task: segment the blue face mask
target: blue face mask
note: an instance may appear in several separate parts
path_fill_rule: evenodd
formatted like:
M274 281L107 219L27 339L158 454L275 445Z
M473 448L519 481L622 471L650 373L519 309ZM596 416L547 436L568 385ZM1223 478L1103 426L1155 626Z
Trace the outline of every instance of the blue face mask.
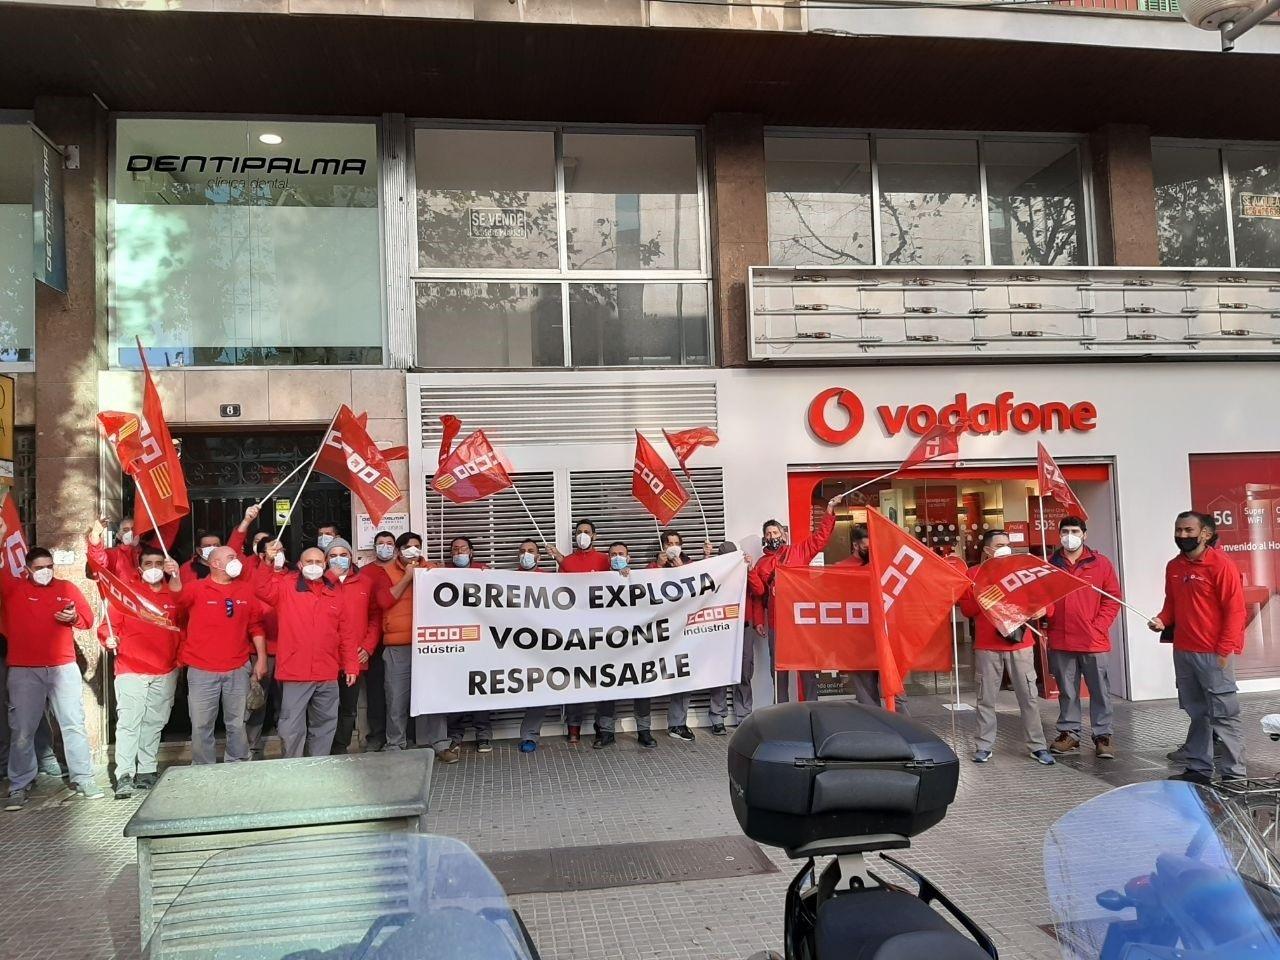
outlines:
M345 556L336 556L329 558L328 563L331 569L340 574L346 573L350 568L350 558Z
M471 559L470 554L456 554L452 559L455 566L460 568L469 566Z
M621 555L612 555L610 558L610 565L612 570L617 571L622 571L628 567L628 557Z

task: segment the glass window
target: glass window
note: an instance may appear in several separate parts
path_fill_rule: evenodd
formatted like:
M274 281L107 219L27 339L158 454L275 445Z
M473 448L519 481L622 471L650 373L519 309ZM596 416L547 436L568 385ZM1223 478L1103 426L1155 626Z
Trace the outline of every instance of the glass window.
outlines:
M0 124L0 362L30 361L34 359L35 298L33 205L33 131L25 124Z
M876 147L879 176L882 262L888 265L915 264L975 265L984 262L977 141L932 139L878 139Z
M1232 203L1232 224L1234 232L1236 267L1280 267L1280 148L1270 147L1265 149L1229 149L1225 151L1230 180Z
M416 284L417 354L419 365L444 368L470 367L493 368L564 366L563 314L561 284L526 282L467 282L433 281Z
M418 258L420 267L557 269L559 265L554 133L547 131L516 131L473 129L419 129L415 137L415 162L417 189Z
M765 142L770 262L778 265L869 264L874 261L870 150L867 138L768 137Z
M707 286L699 283L588 283L570 285L570 319L572 335L572 361L574 366L675 365L709 363Z
M569 267L579 270L701 270L700 235L701 208L699 203L697 142L693 135L592 134L567 134L563 136L566 236Z
M1155 144L1152 149L1159 253L1161 265L1184 267L1230 265L1230 255L1220 155L1216 148L1172 146Z
M1070 143L1025 141L987 141L983 144L987 181L988 211L992 262L996 264L1023 265L1078 265L1086 262L1081 174L1077 148Z
M134 119L117 122L114 177L112 290L110 300L111 364L138 365L135 336L142 338L152 365L380 364L383 358L380 241L376 128L371 124Z

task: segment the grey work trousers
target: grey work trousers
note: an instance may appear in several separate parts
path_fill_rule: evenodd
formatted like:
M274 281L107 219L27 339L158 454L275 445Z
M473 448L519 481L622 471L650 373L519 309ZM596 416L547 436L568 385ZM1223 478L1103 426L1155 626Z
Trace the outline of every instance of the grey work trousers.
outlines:
M1009 651L975 650L975 678L977 689L977 732L974 749L990 751L994 747L997 729L996 706L1005 668L1009 671L1025 734L1026 747L1032 751L1045 750L1047 746L1037 705L1037 693L1033 646Z
M690 698L693 694L687 691L671 694L668 699L667 716L667 725L668 729L687 725Z
M880 687L878 671L853 671L848 674L850 686L855 700L860 704L880 707L884 704ZM894 697L895 712L904 715L909 715L908 702L905 695L899 695Z
M117 701L117 718L115 734L115 773L117 781L124 776L133 777L139 774L155 774L157 767L157 756L163 729L170 717L175 697L178 672L176 668L168 673L159 675L128 673L118 674L113 682Z
M26 789L35 779L39 769L35 744L36 733L44 720L46 708L51 709L61 731L71 784L89 783L93 781L93 770L86 730L82 694L82 677L75 662L53 667L9 667L7 676L8 708L11 741L8 762L8 774L11 791Z
M609 701L597 704L596 715L596 724L599 730L606 732L614 732L616 728L616 713L617 701ZM649 731L651 727L651 698L637 698L632 701L633 705L633 714L635 718L638 731Z
M281 707L278 726L283 745L283 757L296 758L306 755L314 757L326 756L330 754L338 719L339 701L338 681L281 681Z
M799 688L804 701L811 702L818 700L818 671L800 671L798 674ZM789 672L779 672L774 668L775 692L775 703L784 703L790 701ZM776 664L776 633L772 624L768 629L768 643L771 668Z
M280 690L275 680L275 671L276 657L270 654L267 658L267 673L261 682L266 698L263 705L256 710L250 711L246 708L246 736L251 753L260 756L262 752L261 738L269 707L273 702L276 706L277 726L278 726Z
M454 744L462 742L465 737L466 729L469 725L474 727L477 740L492 738L491 710L485 710L461 713L447 714L446 726L449 739Z
M1173 655L1179 703L1190 720L1185 749L1187 755L1186 770L1212 777L1214 770L1214 735L1222 746L1219 762L1221 775L1228 778L1245 777L1244 743L1236 681L1230 659L1225 667L1220 667L1216 654L1187 652L1175 649Z
M52 745L52 733L46 713L41 719L34 735L34 747L39 771L61 777L61 768ZM7 771L11 737L8 716L7 666L4 658L0 657L0 771Z
M1080 739L1082 724L1082 700L1080 685L1082 677L1089 694L1090 731L1093 738L1113 736L1113 711L1106 665L1103 655L1052 650L1049 654L1050 669L1058 686L1060 711L1056 727L1058 731Z
M226 734L224 762L242 762L250 759L245 726L246 704L250 678L252 672L251 663L247 661L243 666L227 672L212 672L189 666L187 671L188 705L192 729L192 765L213 764L217 761L216 749L215 726L220 706Z
M407 749L411 704L412 646L408 645L386 646L382 652L384 667L384 683L386 706L386 750L397 751ZM438 753L452 745L447 730L447 714L415 717L417 744L424 746L430 744Z
M573 727L581 727L588 711L593 705L588 702L579 702L566 705L565 710L566 725Z
M734 713L739 724L751 714L753 707L753 697L752 682L755 664L755 644L757 633L753 627L744 628L740 681L732 686L733 693ZM709 715L713 723L724 723L728 713L727 695L730 688L726 686L713 689L710 693Z
M550 708L546 705L526 708L521 724L519 736L521 741L529 740L535 743L541 742L541 729L545 720L547 712Z

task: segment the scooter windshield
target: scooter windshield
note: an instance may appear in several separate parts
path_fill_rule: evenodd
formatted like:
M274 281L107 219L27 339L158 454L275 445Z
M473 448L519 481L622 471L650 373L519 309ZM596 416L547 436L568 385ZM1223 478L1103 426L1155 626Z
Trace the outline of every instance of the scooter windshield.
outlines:
M186 870L190 877L178 888L148 944L149 960L464 960L536 960L537 953L499 884L484 864L464 843L446 837L389 833L368 833L317 837L260 844L222 851L200 863L187 854L171 861L175 876ZM156 886L156 900L165 898L165 886Z
M1280 960L1280 866L1241 808L1210 790L1183 782L1161 781L1121 787L1074 808L1049 829L1044 844L1045 880L1056 933L1065 960Z

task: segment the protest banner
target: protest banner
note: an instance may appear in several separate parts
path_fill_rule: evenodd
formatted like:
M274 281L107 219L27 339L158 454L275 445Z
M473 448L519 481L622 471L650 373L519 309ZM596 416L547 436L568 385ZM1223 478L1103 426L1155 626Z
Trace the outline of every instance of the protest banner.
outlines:
M617 572L533 575L518 571L435 569L415 570L411 711L415 715L665 696L737 683L740 674L747 571L740 555L725 555L673 569L633 570L625 577Z

